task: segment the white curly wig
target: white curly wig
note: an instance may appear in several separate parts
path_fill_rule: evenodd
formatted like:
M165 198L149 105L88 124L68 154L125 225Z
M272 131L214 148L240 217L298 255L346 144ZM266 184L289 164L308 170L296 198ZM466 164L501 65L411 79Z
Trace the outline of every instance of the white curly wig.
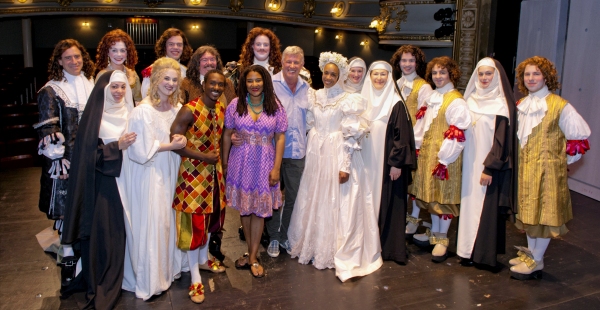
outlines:
M319 67L322 72L325 66L330 63L334 64L338 67L339 71L339 81L345 81L348 75L349 71L348 63L347 62L347 58L338 53L334 52L321 52L319 59Z

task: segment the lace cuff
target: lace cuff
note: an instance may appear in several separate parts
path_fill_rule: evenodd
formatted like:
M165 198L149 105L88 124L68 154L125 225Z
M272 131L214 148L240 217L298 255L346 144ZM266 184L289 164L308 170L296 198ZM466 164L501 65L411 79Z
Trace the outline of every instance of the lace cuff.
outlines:
M67 159L61 158L62 159L57 159L52 162L52 166L51 167L48 171L49 174L52 179L57 179L62 175L69 175L70 163Z
M43 155L51 159L58 159L63 157L65 152L65 146L63 145L65 141L63 134L59 132L55 132L46 136L39 142L38 147L38 154Z

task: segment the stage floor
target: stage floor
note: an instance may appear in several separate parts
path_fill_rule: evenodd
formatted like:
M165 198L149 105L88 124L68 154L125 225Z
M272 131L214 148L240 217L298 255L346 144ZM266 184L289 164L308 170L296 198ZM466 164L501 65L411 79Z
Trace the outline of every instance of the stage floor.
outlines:
M344 309L465 309L470 308L503 309L600 309L600 202L572 192L574 219L568 223L569 232L564 238L552 241L546 253L543 279L523 282L509 278L508 260L516 255L513 245L526 245L525 235L517 231L512 224L507 224L507 254L497 257L503 268L497 273L459 265L459 257L453 256L440 265L431 262L429 253L411 244L408 264L404 266L391 262L385 262L382 268L370 275L340 283L333 270L318 270L310 265L301 265L284 252L277 258L270 258L261 246L260 258L268 274L264 278L254 279L248 270L236 270L232 262L246 251L246 244L238 238L239 217L235 210L228 208L222 250L227 257L225 262L229 267L225 273L217 274L201 271L202 281L205 286L206 300L201 306L192 303L188 297L189 273L184 273L180 280L174 282L168 291L145 302L136 298L133 293L123 291L117 309ZM40 167L0 171L0 309L77 309L77 295L65 300L59 299L60 271L51 255L43 252L35 235L52 224L37 208L38 200ZM457 223L453 223L449 236L455 236ZM451 238L450 251L455 252L455 238Z

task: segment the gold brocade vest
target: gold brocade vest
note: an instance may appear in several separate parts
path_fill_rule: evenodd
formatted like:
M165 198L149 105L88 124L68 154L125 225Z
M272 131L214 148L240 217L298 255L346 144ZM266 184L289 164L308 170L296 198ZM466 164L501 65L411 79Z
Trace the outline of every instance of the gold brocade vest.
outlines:
M530 225L560 226L573 218L570 194L567 182L567 171L566 138L559 126L559 121L563 108L568 104L566 100L555 94L549 94L546 99L548 109L540 124L533 128L527 143L523 148L519 148L518 187L518 213L517 218L525 224Z
M416 121L416 115L418 108L418 93L420 89L423 85L427 84L426 80L422 79L421 77L417 76L413 81L413 87L410 94L406 99L406 103L411 119L412 124L414 128Z
M449 105L457 98L462 98L462 95L456 90L451 90L444 95L442 104L436 118L432 120L429 130L424 135L423 142L421 146L417 164L418 168L416 171L412 190L417 199L421 200L427 203L436 202L443 205L456 204L460 204L461 197L462 163L462 152L459 156L457 160L447 166L449 176L449 180L440 180L431 175L439 161L437 155L444 139L444 134L449 128L445 117L445 113Z
M214 184L218 183L221 209L225 208L226 204L225 197L225 186L222 167L220 159L216 164L209 164L203 161L182 156L174 199L173 208L184 213L209 214L213 212L213 202ZM220 152L220 143L224 125L225 107L220 101L216 102L215 110L207 108L199 98L190 102L182 108L188 108L192 111L195 122L186 133L187 143L186 147L203 152L213 151Z

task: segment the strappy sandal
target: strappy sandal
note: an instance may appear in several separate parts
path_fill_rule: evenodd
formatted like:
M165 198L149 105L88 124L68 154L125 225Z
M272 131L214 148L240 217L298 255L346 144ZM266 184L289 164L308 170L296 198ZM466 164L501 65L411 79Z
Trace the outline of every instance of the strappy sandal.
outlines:
M245 254L236 260L234 264L235 264L236 269L250 269L249 260L249 255L250 254L246 253ZM244 261L244 263L241 262Z
M221 273L226 271L225 267L221 265L221 263L217 260L213 261L209 259L205 264L201 265L199 265L199 269L202 270L210 271L214 273Z
M252 275L256 278L262 278L265 274L264 268L258 261L251 264L251 269L250 271ZM255 268L258 272L258 269L259 267L263 269L262 273L255 274L252 269L253 268Z

